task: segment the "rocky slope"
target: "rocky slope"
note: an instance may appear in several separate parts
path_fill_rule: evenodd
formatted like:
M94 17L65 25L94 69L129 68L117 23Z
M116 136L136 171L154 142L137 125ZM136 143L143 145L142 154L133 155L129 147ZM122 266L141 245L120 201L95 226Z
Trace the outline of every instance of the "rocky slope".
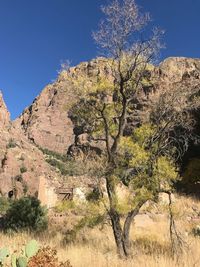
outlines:
M45 87L41 94L36 98L31 106L24 110L21 116L16 120L15 124L17 128L21 128L29 140L42 147L61 153L66 153L71 145L77 140L81 143L86 142L86 136L81 132L76 131L72 122L69 117L67 106L73 98L73 92L69 90L72 88L72 82L76 80L77 77L82 75L94 80L103 75L110 78L109 68L106 60L102 58L79 64L77 67L71 68L69 72L62 72L59 76L56 82ZM155 82L153 86L148 86L143 88L143 92L139 95L136 101L136 110L129 119L129 131L140 122L145 113L144 108L148 103L149 93L153 94L161 89L166 90L173 84L180 83L186 80L196 80L197 83L200 82L200 59L182 58L167 58L149 75L154 77Z
M21 195L27 191L32 194L37 194L40 189L40 185L44 186L46 182L49 184L53 183L53 187L59 186L62 181L62 177L61 173L46 162L45 156L38 147L45 148L62 154L66 154L74 143L83 144L87 142L87 136L82 132L77 130L68 112L69 110L68 106L74 99L74 89L78 88L77 77L86 77L92 82L103 76L111 79L110 71L107 60L103 58L100 58L87 62L82 63L75 67L70 68L70 70L61 72L57 79L54 83L47 85L38 97L34 101L31 106L25 109L19 118L15 121L11 123L9 113L0 93L0 194L5 195L11 193ZM157 92L168 89L185 82L187 86L200 85L200 59L180 58L169 58L165 60L149 74L149 79L155 79L153 84L144 85L143 91L139 94L135 102L136 108L129 118L129 125L126 131L128 132L144 118L150 96L155 96ZM85 181L92 183L85 178L81 180L68 178L68 186L78 186L77 183L84 185ZM196 152L200 158L199 147ZM46 193L48 195L51 190Z
M72 84L76 79L78 77L86 75L92 79L96 79L98 75L106 75L108 72L105 59L99 59L88 62L82 63L76 67L70 68L69 72L63 71L59 76L56 82L46 86L39 96L36 98L31 106L24 110L22 114L15 122L16 127L22 129L29 140L44 148L61 153L66 153L70 145L74 143L75 136L74 133L74 126L68 115L68 111L67 107L73 97L73 93L71 90Z
M39 190L40 177L43 177L50 181L55 181L58 174L53 170L51 168L48 163L46 163L43 153L34 145L30 143L30 142L21 129L15 127L11 122L9 113L3 100L2 94L0 94L0 161L0 191L1 195L11 197L14 193L17 197L26 193L28 194L37 195Z

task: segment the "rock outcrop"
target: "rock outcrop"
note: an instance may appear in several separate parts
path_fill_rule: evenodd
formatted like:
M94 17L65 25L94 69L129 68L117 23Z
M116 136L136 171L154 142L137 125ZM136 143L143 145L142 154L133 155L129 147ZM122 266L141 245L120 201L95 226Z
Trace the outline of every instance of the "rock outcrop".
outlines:
M24 110L22 114L15 122L16 127L21 128L29 140L42 147L62 154L67 153L70 146L74 143L75 137L73 123L69 117L67 107L73 97L72 84L78 77L85 76L92 80L96 79L100 75L109 76L109 69L105 59L101 58L80 64L76 67L72 67L69 71L63 71L59 76L55 83L46 86L39 96L36 98L31 106Z
M3 128L7 128L10 124L10 113L8 112L7 108L3 99L2 93L0 90L0 127Z
M69 148L75 141L86 142L87 137L81 132L77 132L69 116L67 106L73 96L73 91L70 91L71 87L71 82L75 81L78 76L84 76L91 80L103 75L110 79L111 79L109 66L107 60L103 58L99 58L88 62L82 63L75 67L71 68L68 72L64 71L60 74L56 82L48 85L34 101L32 105L25 110L15 123L16 127L21 128L30 141L44 148L61 153L67 153ZM145 113L144 107L148 106L149 96L160 90L168 90L169 86L174 87L172 86L187 80L195 79L200 83L200 59L184 58L172 58L174 57L165 59L157 68L156 66L150 75L155 81L154 85L145 87L143 91L136 100L136 109L129 118L129 127L126 129L127 133L134 127L140 123Z
M55 182L58 175L50 166L45 160L43 153L34 145L30 142L21 129L16 127L11 123L9 113L3 100L2 94L0 97L0 163L0 195L12 197L12 195L16 195L17 198L25 194L29 194L36 195L38 194L40 178L42 176L46 177L48 181Z
M158 68L160 73L159 78L164 81L170 83L174 83L181 82L186 79L194 78L196 79L200 79L200 59L187 58L183 57L171 57L164 60L164 61L160 63L159 68Z
M102 76L112 79L107 60L103 58L99 58L91 61L82 63L59 74L58 78L54 83L47 85L38 97L34 101L30 107L26 108L18 119L11 123L10 116L2 97L0 93L0 188L2 195L8 195L8 192L22 194L28 190L28 193L35 194L40 190L41 178L49 184L47 192L52 188L50 184L58 184L62 179L59 172L45 161L44 155L38 147L63 154L67 153L69 149L77 141L82 144L87 143L87 135L83 132L77 131L69 113L69 105L73 99L74 82L79 77L87 77L89 81L93 82ZM143 90L138 96L135 102L135 110L128 119L129 124L126 130L127 134L138 124L143 120L149 102L149 98L161 90L167 90L181 83L185 83L191 87L195 80L195 85L200 85L200 59L180 58L168 58L152 70L149 74L149 79L153 78L155 83L144 86ZM72 186L75 180L69 179ZM10 192L15 190L17 192Z

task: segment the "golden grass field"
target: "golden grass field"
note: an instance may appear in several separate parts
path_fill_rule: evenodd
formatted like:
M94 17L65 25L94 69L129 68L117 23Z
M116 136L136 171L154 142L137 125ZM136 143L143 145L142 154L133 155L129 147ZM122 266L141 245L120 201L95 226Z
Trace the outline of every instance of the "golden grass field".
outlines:
M174 212L177 223L177 227L186 243L181 254L173 259L169 256L170 248L169 235L168 233L169 223L167 219L167 209L165 205L154 206L148 213L153 215L153 220L148 221L141 217L139 221L133 225L131 232L131 237L133 241L133 256L131 259L124 261L119 259L115 251L115 246L112 234L111 229L107 224L106 226L93 229L86 229L81 232L74 244L63 246L61 241L63 237L59 232L49 233L44 233L38 237L32 236L26 233L16 234L11 236L3 234L0 234L0 246L8 246L12 250L18 249L29 240L33 238L38 239L41 245L50 246L57 249L59 259L63 261L69 259L73 267L132 267L130 266L139 267L200 267L200 237L194 237L191 233L192 227L198 224L198 214L194 215L200 210L200 205L199 201L184 197L178 197L174 205ZM194 217L194 220L190 219Z

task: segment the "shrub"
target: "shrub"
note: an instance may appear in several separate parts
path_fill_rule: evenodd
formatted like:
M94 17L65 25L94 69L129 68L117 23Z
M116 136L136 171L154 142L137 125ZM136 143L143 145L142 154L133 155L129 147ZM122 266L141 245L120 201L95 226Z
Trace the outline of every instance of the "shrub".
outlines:
M55 211L58 213L67 212L67 211L75 209L75 207L76 207L74 202L69 200L66 200L58 202L55 208Z
M20 172L23 173L27 172L27 168L24 166L23 165L20 169Z
M198 225L194 227L193 226L192 233L195 237L200 237L200 226Z
M9 142L6 147L7 149L11 148L15 148L17 145L14 139L10 138L12 139L9 139Z
M86 167L84 163L83 162L79 162L74 160L69 160L64 162L60 160L58 160L54 158L47 158L46 161L52 166L58 169L62 175L67 176L74 176L72 175L78 176L82 175L86 173Z
M15 176L15 179L14 177L15 181L22 182L23 180L23 178L21 174L20 173L19 175Z
M40 205L40 201L37 198L33 197L23 197L22 199L16 200L12 203L5 216L5 220L6 230L10 229L16 231L25 230L38 231L36 232L46 229L48 224L47 215L46 209Z
M89 192L86 197L86 200L89 201L97 201L101 199L102 198L102 194L99 188L97 187L96 187L92 190L94 191Z
M57 256L57 251L49 247L45 247L41 249L40 249L36 256L32 257L29 261L28 263L28 267L36 267L40 266L47 267L72 267L69 261L65 262L59 262Z
M4 197L0 197L0 214L5 214L9 208L11 204L11 200L8 199Z
M9 249L5 247L0 249L0 266L4 266L21 267L21 266L26 267L72 267L69 260L65 262L59 262L58 258L57 257L57 252L56 250L49 247L45 247L39 248L40 247L36 240L32 240L26 244L24 248L19 248L19 250L15 250L14 252L10 251Z

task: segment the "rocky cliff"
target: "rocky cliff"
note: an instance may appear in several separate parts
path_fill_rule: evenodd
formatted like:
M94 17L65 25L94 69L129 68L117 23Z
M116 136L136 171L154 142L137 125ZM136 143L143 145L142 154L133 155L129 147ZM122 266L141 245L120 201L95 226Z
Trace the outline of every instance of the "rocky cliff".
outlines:
M103 75L110 78L110 74L109 67L106 60L101 58L88 62L82 63L77 66L70 69L69 72L62 72L59 76L56 82L45 87L41 94L36 98L31 106L24 110L21 116L16 120L15 124L17 128L21 128L29 140L42 147L61 153L67 153L69 148L76 140L85 141L84 133L75 131L73 123L69 117L67 106L73 96L73 92L70 91L71 87L71 82L81 75L83 75L89 79L93 79ZM165 60L157 67L153 71L150 75L149 80L153 75L155 81L154 85L145 87L143 91L136 100L136 110L129 119L130 128L126 131L130 131L133 127L139 123L145 112L144 108L148 103L149 93L153 94L157 91L161 90L168 90L169 86L187 80L188 81L195 80L200 83L200 59L182 58L169 58Z
M87 140L87 136L81 131L77 131L69 112L68 104L73 100L74 81L79 77L87 77L90 82L96 81L101 75L111 80L110 70L107 60L103 58L99 58L89 62L85 62L60 73L57 80L53 83L46 86L39 96L35 99L30 107L26 108L18 119L11 123L9 113L3 100L2 94L0 94L0 190L2 195L15 194L21 195L27 191L32 194L37 194L41 183L41 179L58 186L63 178L60 172L47 163L44 155L39 148L46 149L57 152L61 154L66 154L71 146L76 143L84 144ZM126 129L127 133L134 127L142 121L145 116L150 96L153 97L161 90L168 90L174 86L184 83L188 86L200 86L200 59L180 58L168 58L146 75L149 80L154 79L154 83L145 85L142 91L137 97L135 104L135 110L129 118L129 127ZM75 184L75 179L70 180L70 185Z
M12 195L20 196L24 194L28 194L37 195L39 190L39 186L40 178L43 177L50 181L55 181L58 175L50 166L45 160L43 153L34 145L30 142L21 129L14 126L10 120L10 116L3 99L2 94L0 94L0 162L0 194L6 196L12 197Z

